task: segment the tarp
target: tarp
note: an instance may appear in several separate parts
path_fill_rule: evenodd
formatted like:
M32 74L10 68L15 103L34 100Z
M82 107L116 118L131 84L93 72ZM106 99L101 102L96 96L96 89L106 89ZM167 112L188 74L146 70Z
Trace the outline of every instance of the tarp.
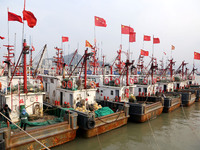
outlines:
M103 107L95 111L95 117L100 117L108 115L114 113L113 110L112 110L108 107Z

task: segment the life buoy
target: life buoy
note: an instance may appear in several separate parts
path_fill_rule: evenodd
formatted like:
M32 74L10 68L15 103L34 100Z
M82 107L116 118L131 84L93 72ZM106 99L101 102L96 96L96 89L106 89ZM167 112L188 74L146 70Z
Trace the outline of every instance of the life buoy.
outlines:
M96 87L96 83L93 81L91 81L90 84L91 87L94 88Z
M138 83L137 77L134 78L134 83Z
M145 78L143 81L143 84L147 84L148 82L147 78L146 80Z
M120 80L121 79L117 78L115 80L115 85L119 85L120 84Z
M105 78L104 83L107 84L109 83L109 79L107 78Z
M66 81L62 81L62 87L65 88L66 88L67 84Z
M67 83L67 86L70 90L72 87L72 81L69 80Z
M158 77L156 79L158 83L161 79L159 78L161 77Z
M162 80L166 80L166 77L162 77Z
M132 78L130 78L130 84L134 84L134 79Z
M154 84L158 81L156 80L158 79L154 78Z

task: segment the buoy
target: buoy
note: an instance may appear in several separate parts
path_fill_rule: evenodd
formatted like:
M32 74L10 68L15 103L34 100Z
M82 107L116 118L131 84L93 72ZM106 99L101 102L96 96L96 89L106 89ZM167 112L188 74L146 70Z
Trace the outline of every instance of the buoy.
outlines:
M148 82L147 78L146 80L145 78L143 81L143 84L147 84Z
M91 87L94 88L96 87L96 83L93 81L91 81L90 84Z
M107 78L105 78L104 83L107 84L109 83L109 79Z
M67 83L68 88L71 89L72 87L72 81L69 80Z
M134 84L134 79L132 78L130 78L130 84Z
M115 82L115 85L119 85L120 83L120 79L118 78L116 78L114 82Z
M138 83L137 77L134 78L134 83Z
M66 81L62 81L62 87L65 88L66 88L67 84Z

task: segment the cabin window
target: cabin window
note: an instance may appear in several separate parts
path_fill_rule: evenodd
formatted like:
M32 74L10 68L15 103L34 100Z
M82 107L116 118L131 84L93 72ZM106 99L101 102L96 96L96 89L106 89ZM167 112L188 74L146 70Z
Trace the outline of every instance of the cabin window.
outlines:
M144 93L147 93L147 88L142 89L144 90Z
M47 93L47 83L45 83L45 90Z
M177 86L178 90L180 87L180 85L178 83Z
M103 90L101 90L101 93L103 93Z
M139 87L138 92L141 92L141 88L140 89Z
M55 80L51 79L51 83L54 83L54 81Z
M113 90L111 90L111 95L113 95Z

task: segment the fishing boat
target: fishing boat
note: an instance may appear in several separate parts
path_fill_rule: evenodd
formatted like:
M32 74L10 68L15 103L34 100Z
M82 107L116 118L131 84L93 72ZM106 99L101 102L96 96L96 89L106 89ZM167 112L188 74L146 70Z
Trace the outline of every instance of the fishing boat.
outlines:
M101 105L96 99L96 90L97 92L96 83L92 79L88 79L87 74L87 59L93 54L88 52L86 49L84 54L79 62L83 59L82 67L84 67L84 77L80 76L73 76L73 71L77 68L79 64L76 65L71 73L67 75L63 74L63 77L61 81L56 77L43 76L44 81L44 85L50 88L50 91L55 90L55 96L54 100L49 100L50 103L59 105L63 107L67 104L74 110L71 110L78 114L78 124L80 128L79 131L86 137L90 137L98 135L119 127L126 124L129 116L128 113L128 106L120 103L116 103L114 108L107 105ZM110 113L105 114L102 116L95 115L97 111L104 111L104 109ZM54 87L49 85L49 80L52 80L54 83Z
M6 149L41 149L45 148L52 147L65 143L72 140L76 137L76 130L78 129L77 122L77 118L76 113L68 111L62 110L63 114L62 119L60 115L61 110L57 110L59 115L54 114L50 116L43 111L43 101L45 94L43 90L43 85L41 79L36 76L27 76L26 54L27 54L29 50L29 46L26 45L26 40L24 40L22 53L23 59L23 76L16 75L16 70L21 56L20 56L13 72L9 71L10 73L6 76L0 77L0 83L1 87L0 96L0 107L2 108L6 103L11 110L10 121L11 123L9 127L3 122L1 122L0 134L2 147ZM27 131L21 130L20 125L20 119L19 117L23 108L25 108L27 113L29 114L29 119L32 120L27 122L28 127ZM1 112L1 118L5 117ZM53 120L47 118L49 117ZM68 114L68 117L65 116ZM10 70L10 68L7 69Z

